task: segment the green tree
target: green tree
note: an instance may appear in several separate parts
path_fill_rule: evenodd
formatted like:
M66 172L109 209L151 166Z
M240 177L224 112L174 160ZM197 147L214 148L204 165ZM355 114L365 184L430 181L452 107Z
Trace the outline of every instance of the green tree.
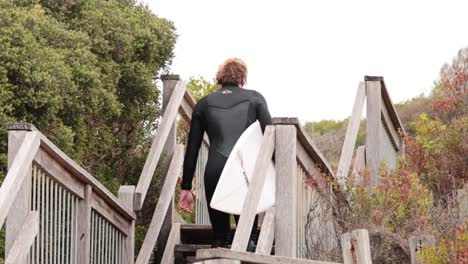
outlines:
M7 133L4 128L5 122L31 122L65 152L89 171L116 194L120 184L136 184L149 149L152 134L157 127L160 114L159 91L155 81L160 73L168 68L171 62L176 38L175 29L172 22L156 16L146 7L129 0L108 1L94 0L0 0L0 181L5 176L7 161ZM150 214L155 202L155 198L147 203L142 215ZM158 171L152 186L157 183ZM158 195L153 191L149 191L154 197Z

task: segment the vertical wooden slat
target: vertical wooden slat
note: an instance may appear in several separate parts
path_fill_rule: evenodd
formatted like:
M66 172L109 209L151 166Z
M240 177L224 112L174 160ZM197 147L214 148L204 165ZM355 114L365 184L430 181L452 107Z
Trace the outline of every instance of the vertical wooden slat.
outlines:
M52 198L53 196L52 203L52 208L53 206L51 217L52 227L51 231L52 241L52 251L51 249L52 258L51 263L55 264L57 263L56 258L57 260L57 247L56 243L57 239L57 227L58 223L57 218L57 209L58 211L57 204L58 202L57 191L59 187L57 183L53 180L53 185Z
M33 211L38 211L37 202L38 191L37 178L37 166L34 166L33 169L32 179L33 181L32 186L33 192L32 199L33 199L31 208L32 208ZM31 263L38 263L37 256L37 249L39 232L34 239L34 243L32 247L33 252L32 256L31 260L32 259ZM38 224L40 223L39 221Z
M66 203L64 189L62 188L60 192L60 200L64 201L63 202L61 208L60 216L60 220L61 224L60 225L61 229L60 231L61 235L60 236L61 250L60 259L60 263L64 263L65 245L64 233L65 227L65 215Z
M297 237L296 231L297 221L297 206L292 206L297 204L296 190L297 186L296 167L296 130L295 126L286 125L280 125L276 127L276 150L275 154L276 160L276 205L275 228L275 255L281 256L296 257Z
M48 264L50 260L49 256L50 235L49 230L50 223L49 222L50 211L49 213L50 201L50 179L51 178L46 175L46 184L45 201L46 199L45 206L45 218L45 245L44 243L45 249L45 260Z
M45 263L44 254L44 239L45 229L44 231L45 223L45 180L45 176L41 171L41 214L40 212L41 218L41 228L40 226L41 232L41 240L40 244L41 258L41 263Z
M90 258L89 262L90 264L94 264L94 242L95 238L94 233L95 235L94 229L95 231L94 222L95 220L94 213L93 211L91 214L90 221L91 229L90 238L91 236L90 246Z

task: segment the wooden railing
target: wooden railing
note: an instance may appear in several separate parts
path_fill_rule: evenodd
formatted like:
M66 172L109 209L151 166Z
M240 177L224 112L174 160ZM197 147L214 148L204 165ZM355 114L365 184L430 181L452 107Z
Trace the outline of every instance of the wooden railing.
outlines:
M90 174L71 159L41 133L30 124L8 124L10 169L0 190L1 221L8 214L6 229L6 263L133 263L133 247L135 214Z
M173 202L175 186L181 171L183 159L183 145L176 145L176 130L177 112L188 122L196 102L177 76L165 76L164 80L163 115L137 186L121 186L118 199L91 175L66 155L30 124L9 124L9 171L0 189L0 225L7 215L7 263L24 263L28 260L35 263L134 263L135 210L140 210L143 204L156 167L162 156L165 170L159 199L150 226L136 260L140 264L147 264L156 246L157 250L156 262L169 263L173 260L174 245L180 242L180 225L173 224ZM267 128L255 169L255 179L251 184L233 243L232 250L245 251L254 216L254 212L264 177L262 169L271 158L274 150L277 170L277 204L267 211L264 219L257 249L257 254L270 254L274 237L276 255L290 257L310 257L306 236L308 232L313 241L326 241L323 249L337 247L336 240L327 238L336 237L332 214L325 204L333 202L333 193L330 183L334 176L326 160L304 131L297 118L276 118L273 125ZM198 162L196 179L197 203L197 223L208 223L207 208L203 187L203 174L206 163L209 141L205 135ZM321 219L310 220L311 215L321 215Z
M376 77L366 76L365 81L360 83L357 92L345 139L343 146L337 173L338 178L342 184L348 175L354 150L363 110L365 99L367 99L366 116L366 137L365 146L359 146L356 155L353 172L356 173L365 167L369 169L372 185L379 184L378 171L382 161L385 161L389 169L395 169L397 165L397 156L404 156L404 144L403 137L405 133L404 129L386 88L383 77Z

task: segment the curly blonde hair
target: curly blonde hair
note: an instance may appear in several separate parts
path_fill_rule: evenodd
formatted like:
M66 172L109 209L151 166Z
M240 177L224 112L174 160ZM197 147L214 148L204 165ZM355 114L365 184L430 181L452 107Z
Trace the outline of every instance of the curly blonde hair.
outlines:
M222 63L219 67L218 71L216 75L217 83L221 85L228 84L233 84L239 86L245 86L247 79L247 66L244 61L238 58L229 58Z

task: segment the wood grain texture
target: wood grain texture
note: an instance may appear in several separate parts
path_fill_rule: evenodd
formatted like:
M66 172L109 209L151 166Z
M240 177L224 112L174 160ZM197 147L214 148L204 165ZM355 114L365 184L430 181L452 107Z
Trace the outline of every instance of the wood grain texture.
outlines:
M13 154L9 161L9 169L1 186L0 187L0 227L2 227L6 217L15 201L22 186L24 181L31 172L31 165L34 157L39 147L40 141L38 132L28 132L21 143L17 142L19 146L15 154ZM25 197L22 197L22 200L29 201L29 194ZM17 226L18 221L23 222L16 218L16 226Z
M262 224L261 229L260 235L257 243L256 252L257 254L270 255L271 253L274 238L275 218L275 206L274 206L267 210Z
M382 137L380 128L382 103L381 96L381 87L380 82L376 81L366 81L367 104L366 127L366 164L370 171L371 185L375 186L379 182L378 177L378 173L381 160L381 137Z
M72 175L85 184L88 184L92 186L94 192L103 198L116 211L120 213L128 219L135 219L136 217L135 213L127 209L114 194L113 194L101 183L93 176L69 157L54 144L41 133L41 149L45 151L57 162L65 169L71 173Z
M241 213L238 226L232 244L232 249L238 251L245 251L249 240L258 204L266 175L265 174L268 165L271 159L275 146L275 126L267 126L264 134L258 156L254 167L253 174L254 176L251 181Z
M39 148L34 158L34 162L44 171L51 177L56 181L61 184L61 186L75 195L81 199L83 199L84 195L84 188L85 184L80 181L62 166L57 162L44 150Z
M174 253L175 247L176 245L181 243L181 234L180 236L181 228L180 230L181 225L178 223L174 223L172 226L168 241L167 240L166 246L164 250L164 252L161 263L164 264L170 264L174 263Z
M39 212L35 211L31 211L27 216L25 221L22 226L21 231L19 235L13 244L6 259L5 264L14 264L21 263L25 259L28 254L36 236L37 236L39 228Z
M396 151L398 151L400 147L401 143L400 141L402 140L399 134L390 117L387 109L383 101L382 103L382 112L381 119L383 124L386 131L389 135L389 138Z
M135 194L134 209L140 211L147 192L156 167L165 145L166 139L167 139L175 121L177 114L180 105L186 89L186 87L184 83L180 81L177 84L173 92L164 114L157 132L153 139L152 145L136 188Z
M198 250L196 254L197 258L202 259L219 258L239 260L243 262L263 264L278 264L282 263L295 264L339 264L337 263L328 262L309 260L278 256L264 255L254 253L246 252L233 251L228 249L220 248L213 249L206 249Z
M289 125L278 125L276 128L275 164L276 162L276 195L275 234L275 255L292 257L296 257L297 237L296 228L297 230L297 194L296 190L297 186L296 142L296 127Z
M78 206L78 263L85 264L89 263L90 255L91 233L91 204L92 186L88 184L84 186L84 192L83 199L79 201Z
M134 194L135 190L135 186L133 185L127 185L119 187L118 196L119 199L129 210L133 210ZM129 226L129 231L127 236L125 239L125 247L124 247L128 253L127 252L128 255L129 263L134 263L135 240L135 220L132 220Z
M96 211L107 221L115 226L119 230L126 235L130 235L130 230L131 220L125 218L120 214L114 211L112 207L103 199L100 196L93 192L91 196L91 207Z
M177 180L180 174L182 168L184 149L183 145L177 145L171 162L167 176L161 193L151 222L142 246L138 255L136 262L138 264L147 264L150 258L155 245L159 235L160 230L168 208L172 199L174 192Z
M344 185L345 178L348 176L349 171L357 137L359 131L361 120L364 104L366 93L365 83L361 82L358 87L356 96L351 116L349 121L345 138L342 149L337 172L336 175L340 184Z

